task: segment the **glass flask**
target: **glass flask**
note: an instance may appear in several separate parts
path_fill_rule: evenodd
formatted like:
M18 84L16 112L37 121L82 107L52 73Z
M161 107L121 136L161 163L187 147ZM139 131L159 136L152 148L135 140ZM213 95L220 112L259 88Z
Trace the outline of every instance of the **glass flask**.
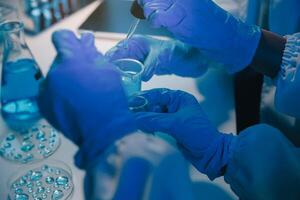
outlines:
M37 104L37 97L39 90L39 85L43 78L42 74L27 45L24 38L24 26L22 22L18 21L6 21L0 25L0 30L3 37L4 49L3 53L2 70L1 93L2 114L5 120L30 120L39 118L39 110Z
M144 69L144 67L142 63L136 60L132 59L118 59L113 62L118 68L118 69L121 73L121 77L123 86L128 97L138 94L141 90L141 76Z
M27 165L26 168L21 168L15 173L11 177L7 184L7 188L9 192L8 197L9 200L21 199L24 200L34 199L53 200L67 200L72 198L74 187L72 172L69 166L64 163L60 161L54 160L48 160L47 162L36 164Z

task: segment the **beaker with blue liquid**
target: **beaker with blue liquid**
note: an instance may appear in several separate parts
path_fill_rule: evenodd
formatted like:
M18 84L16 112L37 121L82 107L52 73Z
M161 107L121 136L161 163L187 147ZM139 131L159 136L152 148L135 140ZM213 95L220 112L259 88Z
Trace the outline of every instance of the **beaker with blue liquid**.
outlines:
M142 63L138 61L133 59L126 58L124 59L120 59L113 61L113 64L115 64L121 75L121 77L124 89L127 95L127 96L131 96L141 91L141 76L144 69L143 65Z
M6 21L0 25L0 29L3 39L3 54L2 69L1 92L2 116L7 120L28 120L36 118L39 118L39 111L37 103L37 98L39 90L39 85L43 78L42 74L27 45L24 38L24 26L22 22L18 21Z
M133 112L137 112L141 111L145 109L148 103L148 102L144 97L139 95L141 91L142 80L141 79L144 68L144 65L140 62L134 59L126 58L122 59L119 59L112 62L115 64L121 75L122 83L126 94L128 98L128 103L129 109Z

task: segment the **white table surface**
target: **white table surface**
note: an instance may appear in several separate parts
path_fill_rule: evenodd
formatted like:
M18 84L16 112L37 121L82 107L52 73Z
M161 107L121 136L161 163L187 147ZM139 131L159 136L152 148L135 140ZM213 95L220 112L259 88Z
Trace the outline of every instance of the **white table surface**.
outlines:
M206 76L198 80L171 76L155 77L147 83L143 83L143 90L154 88L163 87L183 90L195 95L198 100L203 103L204 109L208 114L212 121L218 126L221 131L235 133L235 122L234 107L231 77L227 75L222 71L218 70L211 70ZM74 31L78 31L78 27L82 24L89 15L101 2L100 0L91 4L42 33L33 37L27 37L27 42L39 65L44 73L46 73L56 53L51 42L51 35L55 30L64 29L69 29ZM62 136L62 142L60 147L54 155L42 162L46 162L51 159L61 160L71 167L72 170L75 187L73 199L78 200L83 200L83 183L84 172L76 168L73 163L73 157L77 150L76 146ZM5 199L7 194L7 182L10 176L21 168L27 167L22 165L18 165L7 161L0 157L0 199ZM101 38L101 34L97 34L97 46L100 51L104 52L114 46L118 41L115 36L110 39L106 37ZM195 181L200 181L209 182L209 180L204 176L192 169L191 172L192 179ZM214 184L215 184L221 187L226 191L235 199L234 195L230 192L229 186L225 184L222 178L214 180ZM4 123L0 120L0 135L5 134L6 130Z

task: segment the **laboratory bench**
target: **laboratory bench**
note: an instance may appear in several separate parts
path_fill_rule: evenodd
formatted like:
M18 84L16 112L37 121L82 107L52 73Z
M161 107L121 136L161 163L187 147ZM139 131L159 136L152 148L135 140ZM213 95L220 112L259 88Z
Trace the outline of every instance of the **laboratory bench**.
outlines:
M204 110L209 113L208 115L221 131L229 133L235 133L235 117L232 86L232 78L220 69L211 69L205 77L198 79L182 78L174 76L165 76L155 77L148 82L142 85L143 90L162 87L167 88L186 91L196 96L199 101L203 103ZM54 31L61 29L69 29L79 33L78 28L86 19L101 3L100 0L94 2L46 30L35 36L26 36L27 43L39 65L43 73L46 74L56 54L56 53L51 41L51 36ZM72 170L74 185L73 199L79 200L84 199L83 194L83 180L85 173L74 166L73 157L77 150L76 146L61 134L61 143L59 148L53 155L46 159L40 162L45 163L51 160L57 160L62 161L68 165ZM0 161L0 199L6 199L7 193L7 182L11 176L20 170L26 168L26 165L18 164L4 160L1 156ZM100 52L105 52L115 45L118 41L126 36L123 34L118 34L96 33L96 45ZM237 199L230 189L228 185L224 183L223 178L217 178L212 184L220 187L229 194L227 195L233 199ZM206 176L202 175L191 167L191 177L194 182L210 182ZM8 131L5 124L1 118L0 131L0 135L6 134Z

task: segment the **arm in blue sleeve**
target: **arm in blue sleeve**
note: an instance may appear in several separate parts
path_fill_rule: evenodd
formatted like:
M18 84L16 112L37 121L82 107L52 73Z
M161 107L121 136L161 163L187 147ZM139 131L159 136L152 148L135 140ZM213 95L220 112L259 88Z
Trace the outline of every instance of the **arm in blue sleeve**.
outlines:
M300 149L295 147L279 130L267 125L258 125L247 129L239 136L235 142L233 150L231 153L225 176L225 181L230 184L233 191L242 199L268 200L287 199L292 200L300 199L300 192L299 188L300 182Z
M275 97L275 106L277 110L293 117L300 118L300 105L299 103L300 99L300 95L299 91L300 87L300 69L299 71L300 63L300 33L298 33L287 37L287 42L285 47L284 54L282 59L281 70L277 77L276 86L277 87Z

